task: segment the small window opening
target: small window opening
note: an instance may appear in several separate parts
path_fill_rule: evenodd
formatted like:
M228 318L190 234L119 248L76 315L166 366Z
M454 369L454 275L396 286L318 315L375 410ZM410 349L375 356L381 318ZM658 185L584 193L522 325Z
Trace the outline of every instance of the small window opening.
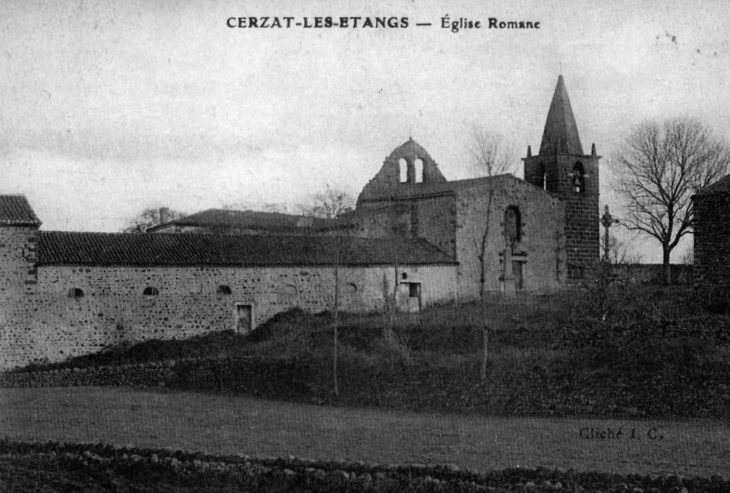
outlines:
M356 293L358 289L356 284L352 283L348 283L343 286L342 293L345 295L351 295Z
M571 186L572 190L576 193L580 193L584 192L585 188L585 174L583 166L579 161L573 167L571 182Z
M217 295L231 295L232 291L230 287L226 285L219 285L217 288Z
M159 292L157 288L153 287L146 287L143 292L143 295L148 296L155 296L159 295Z
M403 272L401 276L403 280L407 279L408 278L407 273Z
M405 159L406 158L402 158L398 161L399 165L399 177L400 183L406 183L407 181L407 171L408 167L407 162Z
M68 292L68 297L71 298L76 298L76 299L84 297L84 293L82 289L78 288L70 288Z
M419 158L420 159L416 159L415 164L415 183L419 183L423 182L424 164L423 160Z

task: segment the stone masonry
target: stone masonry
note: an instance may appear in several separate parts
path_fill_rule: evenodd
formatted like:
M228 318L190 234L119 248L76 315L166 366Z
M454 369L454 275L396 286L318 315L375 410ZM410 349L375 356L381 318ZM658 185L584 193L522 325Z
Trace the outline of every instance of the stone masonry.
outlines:
M694 209L694 278L695 290L704 303L726 309L730 304L730 252L728 248L730 241L730 176L726 176L700 193L692 197Z

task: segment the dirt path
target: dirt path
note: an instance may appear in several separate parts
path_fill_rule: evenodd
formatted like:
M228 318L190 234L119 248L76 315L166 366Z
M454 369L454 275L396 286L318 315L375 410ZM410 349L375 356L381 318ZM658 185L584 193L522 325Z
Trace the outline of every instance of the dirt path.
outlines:
M105 388L50 388L46 389L0 389L0 435L25 440L81 442L104 442L143 447L161 447L217 453L243 453L262 456L291 455L319 459L345 459L375 462L455 463L461 466L482 470L518 466L530 467L543 466L625 473L703 475L719 474L730 478L730 424L713 421L656 421L622 420L499 418L438 415L310 406L252 399L244 396ZM620 438L609 438L609 428L614 435L621 429Z

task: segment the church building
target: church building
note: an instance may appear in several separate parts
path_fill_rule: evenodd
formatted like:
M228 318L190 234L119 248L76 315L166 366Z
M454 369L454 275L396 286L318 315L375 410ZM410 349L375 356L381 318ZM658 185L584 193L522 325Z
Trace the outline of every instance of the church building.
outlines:
M221 330L248 332L278 313L296 307L313 312L332 310L336 299L340 310L363 312L385 310L394 299L398 310L415 312L437 303L459 303L478 299L483 289L491 295L513 296L521 292L547 293L584 280L599 257L599 161L594 144L589 155L583 151L565 84L560 76L551 102L539 152L533 156L529 146L524 161L524 180L508 174L449 182L427 151L411 138L393 151L360 194L356 209L334 222L277 214L210 210L162 225L147 233L92 233L44 231L30 203L21 195L0 195L0 370L25 365L34 361L57 361L119 345L154 339L184 338Z
M392 152L385 160L381 169L364 188L358 199L356 212L350 218L353 234L365 237L392 237L422 238L439 247L457 262L458 297L464 301L479 297L482 269L479 257L483 255L485 290L512 294L516 291L546 292L580 282L599 259L599 157L593 144L590 156L584 152L562 74L558 80L548 114L538 154L533 155L529 146L524 161L524 181L508 174L465 180L447 181L436 163L424 148L411 139Z

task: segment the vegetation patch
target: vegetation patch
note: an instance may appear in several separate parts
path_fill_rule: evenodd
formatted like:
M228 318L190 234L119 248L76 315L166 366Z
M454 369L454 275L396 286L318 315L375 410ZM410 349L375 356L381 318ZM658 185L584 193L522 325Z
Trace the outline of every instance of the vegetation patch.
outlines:
M534 469L514 468L483 473L461 469L452 464L434 465L412 464L371 464L360 462L307 460L291 456L284 458L262 458L243 455L225 456L171 450L128 448L105 444L22 443L7 440L0 440L0 489L9 492L76 491L85 493L100 492L190 492L194 491L221 492L246 491L268 492L299 491L338 492L465 492L557 491L624 492L647 491L658 493L683 491L712 493L729 491L730 482L718 475L709 478L647 475L624 475L541 468Z
M278 315L248 335L221 332L181 341L151 341L65 361L61 364L29 367L1 376L0 385L163 385L181 389L230 391L276 399L402 409L505 415L568 416L730 417L730 317L703 312L685 289L642 290L644 297L633 296L625 287L608 285L601 289L562 293L554 296L492 300L487 308L490 316L490 345L487 380L479 379L482 342L480 306L474 305L445 305L417 314L342 315L340 320L337 364L339 395L333 395L333 361L332 314L311 315L296 309Z

